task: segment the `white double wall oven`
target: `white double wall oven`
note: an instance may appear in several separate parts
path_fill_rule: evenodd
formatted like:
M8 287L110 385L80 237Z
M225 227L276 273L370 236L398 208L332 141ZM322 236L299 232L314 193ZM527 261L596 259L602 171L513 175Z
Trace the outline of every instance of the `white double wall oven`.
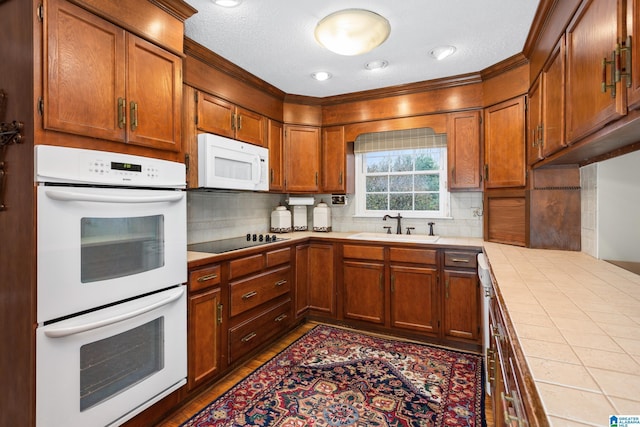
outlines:
M71 148L39 145L35 147L37 195L37 315L36 346L36 426L96 426L119 425L186 383L186 280L187 276L185 171L183 164L136 156Z

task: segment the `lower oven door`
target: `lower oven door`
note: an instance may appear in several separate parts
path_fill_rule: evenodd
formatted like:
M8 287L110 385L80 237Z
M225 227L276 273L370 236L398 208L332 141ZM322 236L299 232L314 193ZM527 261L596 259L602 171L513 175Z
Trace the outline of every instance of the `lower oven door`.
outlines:
M36 333L36 409L37 427L58 426L75 427L119 425L186 383L187 364L186 359L186 286L179 286L164 291L79 316L38 327Z

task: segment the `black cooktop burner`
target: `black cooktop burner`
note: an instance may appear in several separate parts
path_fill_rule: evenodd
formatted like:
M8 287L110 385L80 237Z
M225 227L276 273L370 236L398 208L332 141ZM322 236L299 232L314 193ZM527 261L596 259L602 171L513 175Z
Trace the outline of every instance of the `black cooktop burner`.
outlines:
M262 245L285 240L289 240L287 238L277 237L276 235L248 234L246 236L240 237L206 242L191 244L186 247L188 251L211 253L220 253Z

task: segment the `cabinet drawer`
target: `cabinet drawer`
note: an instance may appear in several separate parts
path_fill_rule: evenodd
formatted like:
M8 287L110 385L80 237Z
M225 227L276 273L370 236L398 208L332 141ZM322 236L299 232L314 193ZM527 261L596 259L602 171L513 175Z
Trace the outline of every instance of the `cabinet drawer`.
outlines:
M477 269L477 252L469 252L445 251L445 266L451 267L470 268Z
M255 255L233 260L229 262L229 279L240 277L248 274L257 272L263 269L264 263L264 258L262 254Z
M232 283L230 285L230 316L234 316L251 309L278 296L282 295L290 291L290 267L286 266L277 270L265 273Z
M229 333L229 362L231 363L257 347L264 343L270 338L286 330L291 324L292 319L291 312L291 299L268 309L257 316L235 327L230 328Z
M267 252L266 255L266 267L268 268L276 266L282 264L290 262L291 258L291 248L285 248Z
M220 265L216 265L207 267L194 270L189 273L189 291L193 292L213 286L219 284L221 280L220 273Z
M426 264L436 264L436 260L437 250L420 249L400 248L391 247L390 250L390 260L393 262L404 262Z
M373 246L351 245L343 245L343 258L356 258L374 260L384 260L384 247L380 246Z

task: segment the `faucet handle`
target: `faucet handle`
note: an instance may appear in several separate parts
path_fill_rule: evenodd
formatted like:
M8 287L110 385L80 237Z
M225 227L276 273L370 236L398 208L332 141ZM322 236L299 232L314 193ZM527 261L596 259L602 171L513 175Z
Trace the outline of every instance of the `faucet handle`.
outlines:
M411 230L413 230L416 228L414 227L406 227L406 234L409 235L411 234Z
M428 222L429 230L429 236L433 236L434 234L433 226L436 224L433 222Z
M386 232L386 234L391 234L391 226L386 226L384 227L387 231Z

